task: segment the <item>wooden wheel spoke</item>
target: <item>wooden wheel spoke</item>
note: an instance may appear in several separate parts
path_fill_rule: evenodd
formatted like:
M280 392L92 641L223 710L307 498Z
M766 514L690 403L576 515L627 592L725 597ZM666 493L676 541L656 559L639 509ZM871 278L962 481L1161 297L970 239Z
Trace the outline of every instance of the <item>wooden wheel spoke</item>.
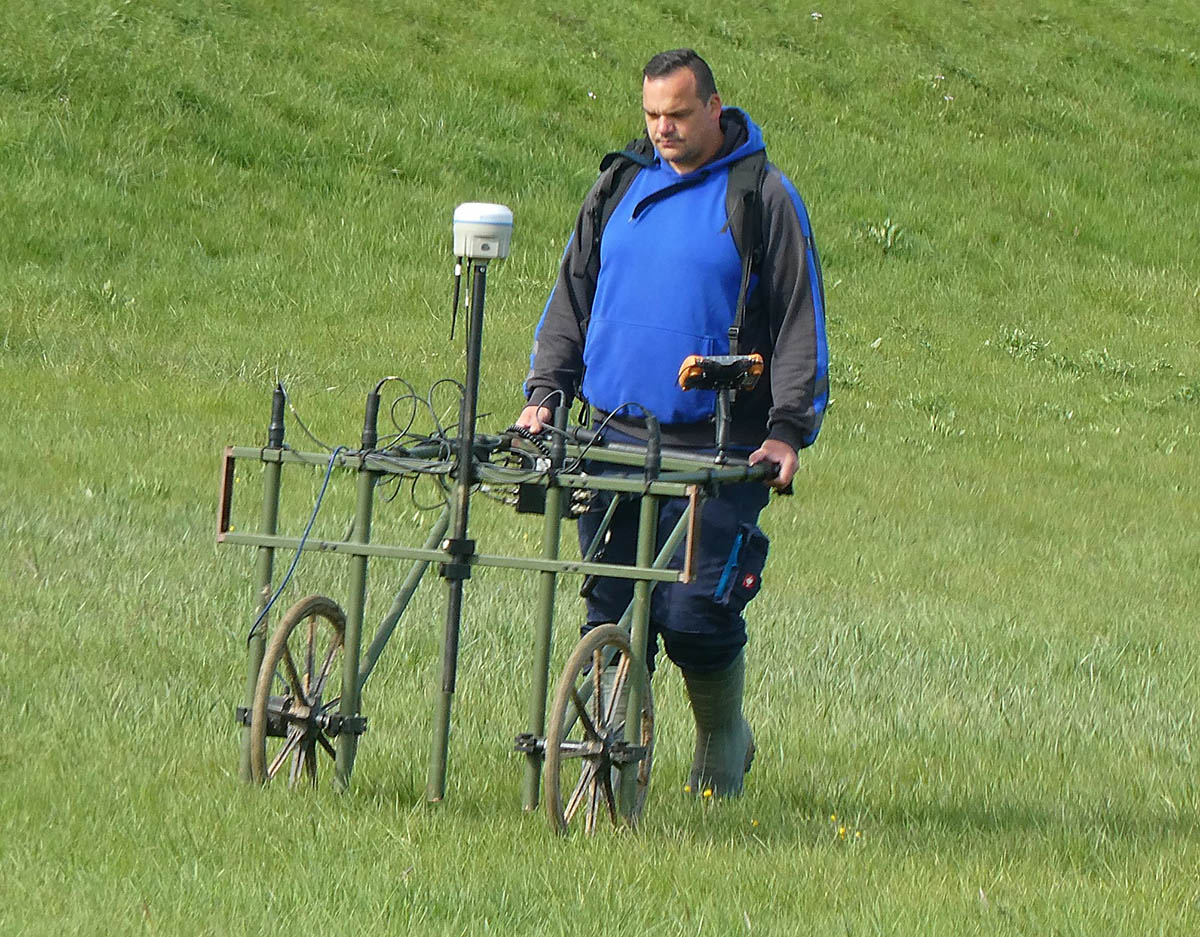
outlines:
M334 639L329 648L310 697L315 700L319 699L323 693L327 681L330 675L331 669L336 653L341 647L341 636L339 633Z
M304 689L306 694L310 693L314 674L316 635L316 616L309 616L308 623L305 662L305 680Z
M599 776L605 772L598 771L589 787L587 811L585 817L585 831L589 836L595 833L596 821L599 810L602 783Z
M332 759L336 761L336 751L334 747L325 735L322 733L317 736L318 742L328 755Z
M583 724L584 731L589 738L599 738L599 733L588 712L586 703L579 694L578 690L572 689L571 693L571 697L575 707Z
M293 758L289 774L289 785L294 786L298 781L305 769L307 746L299 745L296 750Z
M595 721L599 724L604 724L603 684L604 656L602 647L598 647L593 651L591 673L593 686L592 701Z
M600 783L605 800L607 804L611 820L615 825L618 821L617 806L612 784L611 772L601 772Z
M289 726L286 740L267 769L267 778L273 778L303 737L303 731L295 726Z
M598 759L588 759L582 768L579 779L563 811L564 817L567 823L573 818L581 803L590 781L594 778L597 767Z
M297 697L306 704L309 702L305 692L305 688L294 662L289 648L285 645L283 649L283 661L286 679L292 695Z
M604 717L605 725L611 725L617 716L618 702L621 698L627 682L631 658L627 655L621 654L613 682L610 699Z

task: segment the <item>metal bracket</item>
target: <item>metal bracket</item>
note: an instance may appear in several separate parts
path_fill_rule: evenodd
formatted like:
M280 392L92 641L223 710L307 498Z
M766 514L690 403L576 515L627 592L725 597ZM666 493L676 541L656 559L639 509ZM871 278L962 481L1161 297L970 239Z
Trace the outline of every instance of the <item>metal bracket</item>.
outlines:
M469 561L475 554L475 541L471 539L465 539L447 538L441 542L441 549L455 558L455 562L443 563L439 565L439 573L442 578L449 580L463 580L471 578L471 566Z
M699 545L701 512L703 503L700 485L691 485L688 489L688 503L689 519L686 538L683 567L680 582L685 583L691 583L695 575L696 567L696 558Z
M363 716L342 716L338 714L331 714L318 722L325 722L325 730L327 735L334 737L342 734L359 736L367 732L367 718Z
M623 741L619 741L611 744L609 751L609 758L612 764L620 766L636 763L643 760L647 754L647 748L643 746L635 746Z
M523 733L516 736L513 750L527 754L535 754L544 756L546 748L545 738L529 733Z
M222 542L231 527L231 518L235 471L235 462L232 446L227 446L223 453L219 485L217 531L217 541Z
M336 737L343 734L359 736L367 732L367 716L343 716L337 713L320 715L312 719L292 717L283 709L283 703L291 698L273 696L267 710L267 735L271 737L285 737L287 733L286 724L290 722L311 723L329 737ZM250 727L252 720L252 714L249 707L237 706L235 712L236 722L245 727Z

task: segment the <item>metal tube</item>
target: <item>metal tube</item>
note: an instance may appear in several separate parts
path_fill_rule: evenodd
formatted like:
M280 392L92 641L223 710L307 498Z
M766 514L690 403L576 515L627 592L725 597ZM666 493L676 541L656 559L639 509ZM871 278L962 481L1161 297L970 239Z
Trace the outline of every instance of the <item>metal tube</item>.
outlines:
M646 580L637 580L634 584L634 593L632 605L631 644L632 658L631 665L637 674L643 674L647 655L652 584ZM648 494L641 499L636 557L637 566L649 566L653 560L657 531L659 499ZM644 689L638 679L630 680L627 710L627 735L634 745L640 741L640 708ZM631 816L636 786L637 764L633 763L622 768L620 786L620 803L623 816Z
M270 546L260 546L257 551L255 575L256 590L258 598L255 614L258 623L248 642L247 659L246 708L252 710L260 668L265 652L268 618L264 610L272 594L273 565L275 548ZM277 533L281 483L281 462L268 463L264 465L263 488L263 507L259 532L272 537ZM285 429L284 420L285 397L282 385L278 383L273 391L271 421L268 428L268 447L279 449L283 446ZM250 743L250 729L248 725L242 729L239 776L243 782L252 781Z
M537 557L517 557L476 552L471 556L471 567L493 566L538 572L552 570L558 573L593 575L627 579L648 578L658 581L678 581L679 575L676 571L659 568L648 571L634 566L622 566L562 559L552 561ZM348 541L324 541L311 539L303 542L306 551L335 553L343 555L377 557L415 561L444 562L447 558L446 550L395 546L373 543L361 544ZM284 550L300 548L302 538L231 532L223 538L222 542L235 545L268 546Z
M351 583L345 627L342 690L339 711L344 718L359 716L361 698L359 675L362 627L365 608L369 556L356 554L351 561ZM353 542L365 544L369 541L372 517L374 490L378 475L364 469L359 472L357 499L351 538ZM358 735L350 732L344 732L337 737L334 782L335 788L344 792L348 787L356 752Z
M392 635L400 619L416 591L429 565L430 560L418 560L413 563L406 578L368 648L364 653L359 670L359 690L360 694ZM425 550L433 550L443 538L449 524L449 513L448 509L442 513L432 529L424 546Z
M651 568L657 570L666 569L674 555L685 538L691 520L690 505L681 516L652 563ZM626 610L619 623L621 627L631 631L631 623L636 610L637 602L636 584L634 600ZM649 587L651 594L659 581L649 581ZM678 572L671 579L665 581L678 581Z
M722 464L726 462L728 445L731 407L731 393L729 388L721 387L717 393L716 422L716 432L717 456L715 461Z
M465 573L461 568L471 558L466 554L470 491L474 479L473 455L478 399L487 262L475 260L472 273L471 296L468 323L466 373L459 422L459 446L456 459L456 476L451 547L453 576L449 576L443 649L441 692L435 716L435 728L426 795L430 802L439 802L444 798L451 711L455 688Z
M585 563L594 560L600 549L620 503L620 499L614 496L610 501L593 539L582 559Z
M539 574L539 594L529 707L528 732L535 737L543 737L545 732L545 712L548 687L557 573L553 570L545 570ZM543 558L552 561L558 560L562 520L563 489L554 484L551 474L546 494L543 542ZM537 808L543 755L535 750L527 754L523 790L523 807L527 812ZM561 466L563 455L562 435L556 435L554 448L551 454L551 471ZM565 429L569 412L567 407L559 406L555 414L555 426L560 430Z

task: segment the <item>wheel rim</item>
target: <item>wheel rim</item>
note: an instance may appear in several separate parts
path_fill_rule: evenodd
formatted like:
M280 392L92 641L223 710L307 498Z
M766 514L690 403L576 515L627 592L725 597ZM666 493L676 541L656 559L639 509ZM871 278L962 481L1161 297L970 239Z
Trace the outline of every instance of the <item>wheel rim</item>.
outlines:
M340 726L337 710L342 693L345 616L335 602L325 597L315 595L299 600L282 618L265 650L251 713L251 764L253 779L265 784L279 777L286 778L290 787L305 781L315 787L323 760L331 767L336 759L335 740Z
M606 814L613 824L636 824L644 806L649 783L653 742L653 702L644 665L634 663L626 631L614 625L604 625L589 632L578 644L564 668L551 709L546 744L545 803L552 828L566 834L573 825L592 835ZM629 692L636 684L641 690L641 702L636 719L628 713Z

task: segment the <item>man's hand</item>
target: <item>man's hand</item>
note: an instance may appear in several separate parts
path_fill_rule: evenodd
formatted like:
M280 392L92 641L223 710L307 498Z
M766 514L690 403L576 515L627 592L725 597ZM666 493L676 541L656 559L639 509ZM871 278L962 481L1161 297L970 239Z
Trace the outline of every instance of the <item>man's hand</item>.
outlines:
M546 425L553 424L553 415L549 408L539 405L530 404L525 407L517 419L514 425L524 428L535 434L542 432Z
M797 452L789 445L779 440L768 439L748 457L749 464L754 465L764 461L772 462L780 468L776 477L768 482L771 487L782 490L790 484L795 474L798 464Z

